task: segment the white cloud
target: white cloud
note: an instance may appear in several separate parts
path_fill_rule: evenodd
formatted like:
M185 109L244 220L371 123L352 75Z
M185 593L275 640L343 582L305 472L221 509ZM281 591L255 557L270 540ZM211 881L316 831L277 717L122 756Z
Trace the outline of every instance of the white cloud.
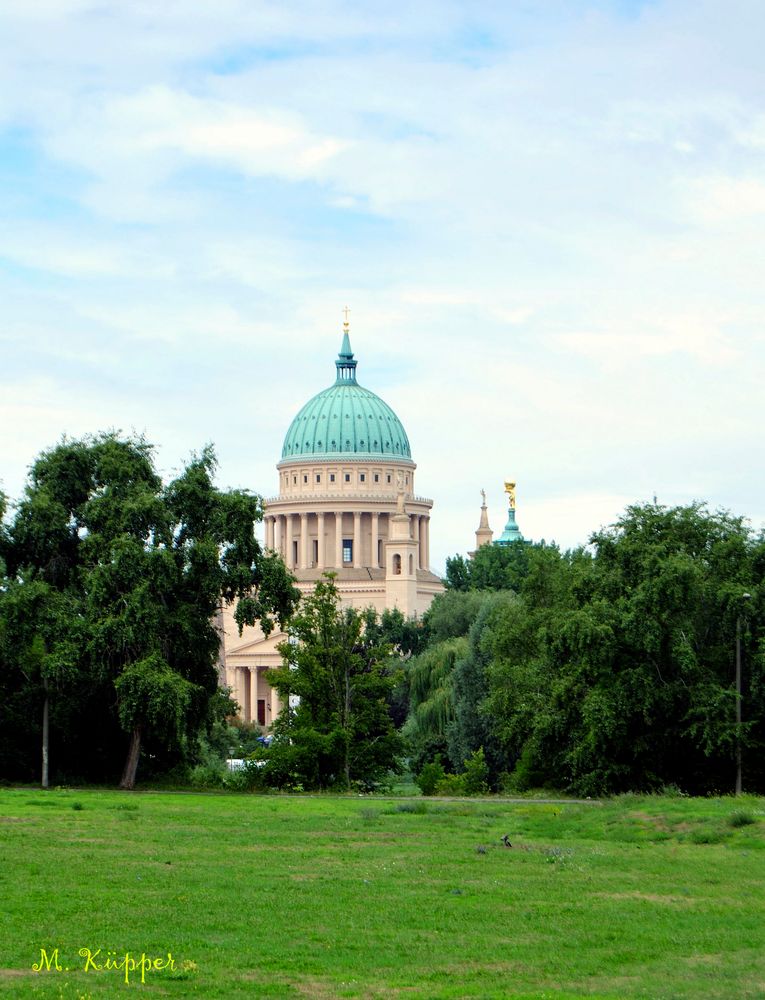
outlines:
M762 216L765 212L765 177L725 177L698 178L689 184L690 210L692 217L704 223L730 225Z
M606 330L587 332L572 332L556 334L551 337L553 343L611 369L615 366L630 368L640 359L661 358L670 355L687 355L703 364L715 366L733 363L740 360L741 352L721 329L725 324L725 318L714 324L707 316L688 314L636 317L625 323L612 322Z
M522 485L521 523L528 536L580 541L626 499L652 492L714 496L727 483L744 505L764 484L757 463L765 357L762 286L765 195L762 35L765 12L759 5L659 0L624 18L610 4L499 5L422 4L395 10L388 5L220 0L181 4L8 0L0 14L0 120L8 125L0 254L12 265L0 279L8 360L24 393L5 393L0 445L9 469L20 468L64 429L143 425L175 461L210 437L219 444L223 480L272 492L281 437L298 406L332 379L343 304L349 303L361 381L392 402L416 447L419 488L436 499L433 546L445 553L471 546L480 489L512 473Z

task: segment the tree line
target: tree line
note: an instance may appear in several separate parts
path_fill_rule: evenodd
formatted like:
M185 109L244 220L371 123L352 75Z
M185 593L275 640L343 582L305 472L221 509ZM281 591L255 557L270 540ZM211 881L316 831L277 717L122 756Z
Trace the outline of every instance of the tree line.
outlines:
M745 789L765 791L765 587L765 537L752 531L744 519L699 504L670 508L651 503L629 506L616 524L593 534L588 545L566 553L546 543L480 548L472 561L458 556L447 562L448 592L436 600L427 615L428 645L408 666L411 712L405 727L415 769L437 762L458 775L471 755L483 750L490 785L497 790L518 791L544 786L586 795L675 787L696 794L734 791L739 754ZM741 723L737 723L736 651L741 657Z
M521 792L539 786L586 795L675 787L693 793L732 791L740 765L745 789L765 791L765 586L765 539L741 519L698 503L669 509L656 503L630 506L614 526L594 533L586 546L565 552L545 543L481 547L472 559L448 559L445 590L420 620L343 607L331 573L302 601L280 557L261 548L252 529L264 512L258 495L215 487L215 453L207 447L166 485L156 471L153 449L144 439L109 433L60 443L34 461L23 497L12 507L0 496L0 764L0 779L18 781L119 783L129 789L140 775L203 773L212 784L225 782L225 759L235 746L253 760L245 775L250 787L378 789L408 766L426 792ZM219 632L216 625L222 601L234 603L236 622L290 631L281 648L284 666L269 675L284 704L268 748L256 742L257 730L233 723L239 708L218 682ZM741 684L735 683L738 646Z

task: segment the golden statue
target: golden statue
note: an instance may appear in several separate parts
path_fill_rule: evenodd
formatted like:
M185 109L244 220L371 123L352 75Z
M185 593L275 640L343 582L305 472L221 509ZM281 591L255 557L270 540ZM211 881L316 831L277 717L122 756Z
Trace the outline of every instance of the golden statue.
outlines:
M516 506L516 498L515 493L516 483L506 481L504 485L505 492L508 494L508 508L514 510Z

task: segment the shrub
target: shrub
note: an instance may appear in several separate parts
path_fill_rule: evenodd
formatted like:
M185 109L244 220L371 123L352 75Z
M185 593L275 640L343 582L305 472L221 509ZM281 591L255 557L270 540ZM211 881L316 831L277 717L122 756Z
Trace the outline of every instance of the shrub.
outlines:
M690 833L690 839L692 843L702 845L706 844L711 845L722 843L725 839L727 834L723 831L707 827L694 830Z
M445 773L440 755L434 761L425 764L420 773L415 779L415 781L424 796L431 796L436 793L436 789L439 784L445 777Z
M442 780L437 783L434 794L438 796L465 796L465 784L463 775L450 774L446 774Z
M525 792L533 788L537 788L545 784L545 777L542 771L536 766L534 748L527 744L519 757L503 791L510 792Z
M428 810L428 805L420 800L421 801L405 802L396 804L395 813L418 814L425 814Z
M754 824L757 821L755 816L747 810L739 809L730 814L727 821L729 826L734 828L738 828Z
M235 792L250 792L263 789L264 785L263 761L248 760L243 767L233 772L226 774L223 782L225 789Z
M210 763L200 764L191 769L189 777L190 784L195 788L204 789L220 788L224 786L226 774L224 767L220 762L216 763Z
M489 770L485 760L484 751L482 747L472 753L472 755L465 761L465 770L462 776L464 783L465 794L469 796L486 794L489 789L488 782Z

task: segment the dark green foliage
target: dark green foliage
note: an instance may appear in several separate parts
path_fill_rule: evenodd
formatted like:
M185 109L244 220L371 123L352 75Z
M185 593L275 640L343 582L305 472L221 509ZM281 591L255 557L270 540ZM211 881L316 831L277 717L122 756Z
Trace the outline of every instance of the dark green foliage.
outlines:
M745 655L749 681L742 738L746 746L750 787L759 787L763 777L756 749L763 743L762 655L758 647L762 572L756 568L761 542L753 539L741 520L722 513L711 514L700 505L669 510L654 504L629 508L615 527L593 535L594 559L577 553L561 563L563 574L536 562L520 589L524 601L491 625L490 691L483 708L491 715L517 788L540 782L592 795L630 789L655 789L673 783L693 792L732 788L736 714L732 686L736 617L743 614ZM748 604L740 597L745 590L755 595Z
M440 755L437 755L435 760L425 764L416 779L416 783L424 796L433 796L438 785L445 777L445 773Z
M456 555L453 557L447 557L446 562L446 571L445 582L448 589L455 591L465 591L470 589L470 561L461 555Z
M593 535L590 549L564 553L546 544L480 548L472 561L449 560L448 593L432 606L432 646L416 660L425 663L445 635L458 633L464 626L465 602L481 591L514 591L515 599L496 595L496 607L481 606L470 629L468 646L448 672L448 704L451 716L446 726L449 760L457 771L469 754L483 746L492 785L520 791L545 785L590 795L633 789L654 790L672 786L696 793L733 788L735 744L739 735L744 755L744 784L751 789L765 789L765 539L754 536L743 521L724 512L711 513L701 504L666 509L655 503L630 507L616 525ZM744 669L743 724L738 734L735 723L734 657L737 620L740 624ZM415 729L417 706L413 698L407 731Z
M480 590L508 590L519 591L529 571L533 551L551 548L556 552L558 548L541 543L520 543L507 546L484 545L476 551L472 559L465 559L460 555L446 560L446 584L449 590L459 591Z
M734 828L741 828L747 826L754 825L757 821L756 817L748 810L735 810L728 818L728 825Z
M486 600L488 595L477 591L464 591L448 590L444 593L437 595L423 618L423 625L429 645L437 644L445 640L467 635Z
M469 758L464 761L464 770L462 776L464 784L465 794L469 796L486 794L489 790L489 769L485 759L483 748L478 748Z
M260 498L238 491L223 493L214 486L215 456L207 447L165 488L154 468L151 446L139 438L124 439L112 433L77 441L66 441L40 456L31 469L29 484L12 520L4 550L11 579L0 601L0 620L8 649L1 682L9 692L2 709L11 730L10 747L3 736L0 752L15 774L29 773L30 750L18 729L20 707L50 699L54 767L71 775L112 780L128 734L131 743L122 781L131 788L142 746L156 766L170 767L195 754L197 734L211 723L218 682L216 663L220 640L216 622L221 600L240 599L236 614L240 625L260 620L265 632L288 617L298 597L281 561L263 553L253 534L253 522L263 516ZM40 709L27 718L27 729L37 729ZM13 747L22 748L21 758L13 759Z
M352 608L341 608L333 574L329 573L317 583L314 592L303 601L299 613L291 620L290 641L280 644L285 666L269 673L269 681L279 693L285 706L275 725L275 738L266 758L265 781L280 787L299 785L306 788L353 787L372 788L385 781L390 771L399 772L403 744L390 716L389 699L397 681L391 658L391 647L380 642L381 631L372 613L361 614ZM290 698L299 697L299 704L289 707Z
M456 664L467 651L467 641L464 637L448 639L433 646L408 662L407 667L410 702L410 713L403 731L409 745L411 766L416 773L427 762L435 759L438 754L446 756L448 731L455 718L454 673Z
M461 771L467 758L476 751L486 752L492 775L505 769L505 761L496 738L492 716L483 709L489 693L488 668L492 654L492 623L504 608L517 602L516 596L508 591L488 595L482 603L477 617L471 626L466 649L456 663L452 678L454 706L454 715L447 731L448 756L455 771Z

